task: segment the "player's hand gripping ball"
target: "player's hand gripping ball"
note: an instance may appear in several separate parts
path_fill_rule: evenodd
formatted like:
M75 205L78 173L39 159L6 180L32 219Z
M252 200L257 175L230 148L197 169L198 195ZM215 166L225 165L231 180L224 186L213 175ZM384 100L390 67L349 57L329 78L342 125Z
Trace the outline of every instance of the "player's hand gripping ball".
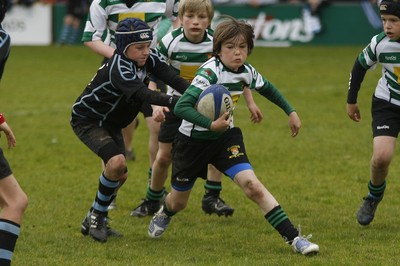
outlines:
M228 89L222 85L218 84L213 84L204 90L199 97L195 107L197 111L210 119L214 121L220 117L223 113L229 112L231 117L233 110L233 101L230 93Z

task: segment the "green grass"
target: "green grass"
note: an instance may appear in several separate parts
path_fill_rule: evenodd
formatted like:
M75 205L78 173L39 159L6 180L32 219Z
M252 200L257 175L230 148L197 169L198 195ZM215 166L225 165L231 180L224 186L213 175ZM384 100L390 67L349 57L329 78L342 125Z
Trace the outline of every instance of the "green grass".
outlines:
M247 150L257 175L278 200L295 225L302 224L303 234L313 233L312 240L320 245L320 255L313 257L304 257L293 252L263 217L257 207L227 178L223 180L222 198L236 210L232 218L226 218L204 215L200 208L204 181L198 180L186 209L174 217L168 230L160 240L152 240L146 235L150 217L139 219L130 217L129 213L145 195L148 163L147 150L148 132L142 118L134 142L138 160L129 163L129 177L118 197L118 209L110 213L112 226L124 234L124 238L111 238L104 245L80 234L79 226L95 195L100 171L100 160L76 138L69 125L70 106L93 76L102 59L84 47L13 47L1 85L0 109L5 115L17 138L17 148L5 152L17 178L29 197L30 203L25 215L13 260L14 265L395 265L400 257L398 246L400 226L400 198L397 192L400 188L398 159L392 163L385 199L379 207L376 218L370 226L362 227L357 224L355 215L367 190L371 152L370 99L380 73L378 69L367 74L359 95L362 123L354 123L347 116L345 108L349 71L362 47L320 47L256 48L249 61L281 90L297 109L303 124L300 135L291 139L286 116L279 108L255 94L255 99L265 116L261 125L251 125L244 101L240 101L235 113L235 124L243 129ZM2 147L6 146L4 137L0 139Z

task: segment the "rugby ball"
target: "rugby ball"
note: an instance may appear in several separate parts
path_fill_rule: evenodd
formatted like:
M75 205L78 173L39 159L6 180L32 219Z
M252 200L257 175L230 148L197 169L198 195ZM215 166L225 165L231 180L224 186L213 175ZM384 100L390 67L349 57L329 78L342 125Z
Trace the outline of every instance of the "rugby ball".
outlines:
M219 118L221 114L228 112L232 115L233 109L233 101L230 93L228 89L222 85L218 84L213 84L204 90L200 95L197 102L195 107L197 111L207 117L213 121Z

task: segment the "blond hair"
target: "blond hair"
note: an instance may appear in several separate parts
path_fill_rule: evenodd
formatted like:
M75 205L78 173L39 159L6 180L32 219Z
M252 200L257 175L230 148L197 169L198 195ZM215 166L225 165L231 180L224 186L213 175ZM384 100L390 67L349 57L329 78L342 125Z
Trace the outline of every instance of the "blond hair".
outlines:
M179 4L178 15L181 22L183 18L183 14L186 12L201 12L205 10L208 16L210 22L210 24L214 16L214 11L211 0L181 0Z

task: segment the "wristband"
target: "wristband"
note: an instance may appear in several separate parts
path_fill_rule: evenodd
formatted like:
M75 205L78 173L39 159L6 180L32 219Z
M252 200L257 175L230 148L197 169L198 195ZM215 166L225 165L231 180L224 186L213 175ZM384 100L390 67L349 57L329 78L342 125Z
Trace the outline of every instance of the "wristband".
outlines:
M3 114L1 112L0 115L0 125L4 123L5 122L5 118Z

